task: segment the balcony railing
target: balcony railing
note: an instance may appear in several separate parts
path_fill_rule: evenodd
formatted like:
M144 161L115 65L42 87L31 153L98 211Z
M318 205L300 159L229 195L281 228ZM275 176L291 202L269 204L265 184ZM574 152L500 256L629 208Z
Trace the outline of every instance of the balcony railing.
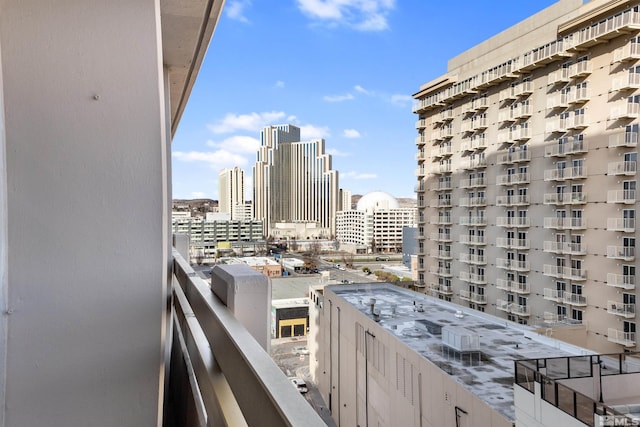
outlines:
M634 347L636 344L636 336L635 332L626 332L614 329L615 328L608 328L607 337L608 335L608 341L620 344L626 347Z
M625 73L625 75L617 77L612 80L612 91L617 91L635 89L640 88L640 74L636 73Z
M563 302L570 305L577 306L586 306L587 304L586 297L580 294L573 293L569 292L564 292L563 295Z
M529 217L496 217L496 225L502 227L530 227L530 222Z
M496 267L499 268L506 269L514 271L525 272L530 270L530 265L528 261L524 261L516 260L501 258L496 258Z
M459 242L463 244L478 245L486 245L486 240L484 236L482 235L473 235L461 234L459 237Z
M636 190L608 190L607 193L607 203L635 204L636 200Z
M469 226L486 226L487 222L486 217L482 216L463 216L459 218L459 223L460 225Z
M636 103L631 103L627 102L623 104L611 107L610 114L610 120L633 119L638 118L640 111L640 104Z
M461 299L473 302L480 304L485 304L487 303L486 296L482 294L474 293L471 292L467 290L461 290L460 293L460 299Z
M465 253L460 253L460 254L459 258L460 262L477 265L484 265L487 263L486 258L484 255L471 254Z
M635 285L636 277L635 275L624 275L620 274L608 273L607 276L607 285L610 286L630 290L635 289Z
M564 291L555 289L548 288L544 288L543 291L543 298L547 300L558 302L562 302L563 298Z
M556 217L545 217L544 220L544 227L549 228L565 230L577 230L586 229L587 223L586 219L582 218Z
M520 150L516 151L498 152L497 163L500 164L510 164L514 163L530 161L531 159L531 155L530 151L526 150Z
M486 284L486 276L483 274L472 273L465 271L460 271L459 276L460 280L475 284Z
M636 147L638 142L638 132L631 132L623 131L621 132L617 132L609 136L609 148L626 147Z
M587 172L586 167L579 166L579 167L558 168L554 169L549 169L544 171L544 181L559 181L570 180L583 179L587 177Z
M449 233L432 233L430 236L430 240L432 240L442 242L450 242L452 241L451 234Z
M509 174L501 175L497 176L496 181L496 185L508 185L525 184L530 182L530 173L516 173L514 174Z
M614 175L631 176L636 174L637 170L637 161L622 161L620 162L612 162L608 164L608 175Z
M587 271L582 268L575 268L565 267L554 265L545 264L543 267L543 274L549 276L571 280L579 281L586 280L587 276Z
M635 247L631 246L607 246L607 258L616 259L627 261L633 261L635 258Z
M607 218L607 230L613 231L630 232L635 232L635 218Z
M568 155L579 154L584 153L588 151L588 143L585 141L575 141L577 142L555 143L545 146L545 157L564 157Z
M636 314L635 311L635 304L626 304L621 302L615 301L608 301L607 306L607 312L624 318L634 318Z
M572 193L548 193L544 194L544 204L554 204L558 205L573 204L582 204L586 203L587 199L586 194L578 192Z
M445 260L452 259L452 254L450 250L433 250L429 253L432 258L441 259Z
M528 195L504 195L496 197L496 206L518 206L527 205L530 203L530 199Z
M520 283L512 280L502 279L497 279L496 283L496 287L499 289L520 294L530 294L530 287L528 283Z
M530 243L529 239L520 239L504 237L498 237L496 240L496 246L498 247L510 249L529 249Z
M519 305L515 303L511 303L502 299L498 299L496 302L496 309L520 316L526 317L530 315L530 310L528 306L524 305Z
M464 207L469 207L486 206L487 202L487 201L485 197L474 197L470 198L460 198L459 201L459 206Z
M587 251L586 244L579 243L548 241L544 241L544 251L549 252L562 254L581 255L585 255Z
M175 425L240 425L325 426L322 421L255 339L214 294L204 281L200 279L184 259L174 250L173 254L174 280L173 290L174 312L174 337L170 387L181 387L170 390L170 394L178 397L172 401L171 416Z
M483 187L487 185L487 181L486 178L467 178L469 179L464 179L460 181L460 188L466 188Z
M633 60L640 59L640 44L634 42L634 43L629 42L625 45L621 47L614 50L613 55L612 63L629 61Z

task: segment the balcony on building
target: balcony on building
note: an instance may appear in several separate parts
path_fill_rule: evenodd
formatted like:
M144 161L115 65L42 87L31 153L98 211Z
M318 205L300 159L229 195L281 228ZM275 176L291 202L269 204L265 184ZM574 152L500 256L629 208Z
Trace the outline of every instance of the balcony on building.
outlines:
M487 167L487 162L485 158L483 157L475 157L470 158L466 166L464 166L464 169L470 170L474 169L483 168Z
M415 160L421 161L427 159L427 154L423 147L422 146L418 152L417 152L415 156Z
M636 203L636 190L607 190L607 203L632 204Z
M419 134L415 139L415 143L418 147L419 146L426 144L428 140L425 134Z
M544 157L565 157L569 155L579 154L583 154L587 152L589 148L587 141L578 141L559 143L557 141L552 143L545 146Z
M425 165L420 165L415 171L415 176L418 177L424 177L426 173L426 168L423 166Z
M415 125L416 129L422 129L426 128L427 124L426 119L420 119L416 121Z
M464 207L477 207L486 206L487 202L486 197L463 197L465 198L460 198L458 202L459 206Z
M453 295L454 291L451 285L437 284L433 284L437 293L442 295L449 296Z
M446 197L448 198L439 198L431 199L430 204L429 202L430 207L435 208L442 208L451 207L452 203L451 198Z
M498 121L503 124L507 124L514 123L516 120L513 115L511 108L506 107L499 110L498 117ZM504 143L509 141L509 134L508 129L503 129L498 132L497 141L499 143Z
M544 288L543 291L543 297L544 299L556 302L562 302L563 300L563 295L564 291L550 288Z
M579 217L575 218L571 217L544 217L544 227L549 228L563 230L581 230L586 229L587 225L586 219Z
M545 264L543 267L543 274L549 276L564 279L578 281L582 281L587 279L587 273L586 269L582 268L575 268L559 266L555 265Z
M453 277L452 271L450 267L441 267L433 266L429 268L429 273L442 277L449 278Z
M432 240L440 242L450 242L452 241L451 234L449 233L432 233L430 236L430 240Z
M516 107L510 108L509 113L509 118L515 121L515 120L526 119L532 115L532 109L530 105L521 103Z
M450 215L437 215L439 216L434 216L430 217L429 223L431 224L438 225L452 225L453 223L452 216Z
M626 232L629 233L635 232L635 218L621 218L618 217L614 218L607 218L607 230L612 231Z
M453 150L451 145L449 144L444 144L439 146L437 150L434 154L434 157L445 157L450 156L453 154Z
M415 185L414 187L414 191L417 193L420 193L425 191L425 183L424 179L420 179Z
M549 85L563 84L567 83L571 80L569 77L569 67L562 67L548 74L548 79L547 81Z
M451 250L438 249L430 251L430 257L443 260L451 260L452 258L452 254Z
M587 178L587 169L583 166L578 167L573 167L561 168L549 169L544 171L544 181L559 181L572 180L583 179Z
M564 93L557 92L548 96L546 105L548 109L564 109L569 107L569 104L567 95L568 94ZM555 122L547 121L547 130L552 131L548 126L555 126L551 129L559 128L560 124L559 122ZM550 125L551 122L554 125Z
M516 281L506 279L498 278L496 281L496 288L502 290L519 294L529 294L531 290L528 283L520 283Z
M502 227L515 228L523 228L530 227L530 222L529 217L496 217L496 226Z
M607 247L607 258L620 260L627 261L631 261L635 260L635 247L631 246L615 246L611 245Z
M478 177L474 178L465 178L460 180L459 183L460 188L468 188L485 187L487 184L487 179L484 177Z
M635 309L635 304L631 304L625 303L618 301L607 301L607 312L614 315L629 319L631 318L635 318L636 314Z
M607 334L607 338L609 342L617 343L626 347L636 347L636 332L627 332L615 329L616 328L608 328Z
M482 216L473 215L471 216L460 216L459 219L459 225L468 226L486 226L487 222L486 217Z
M485 285L487 284L486 277L484 274L473 273L468 271L460 271L459 276L460 281L464 281L472 284Z
M587 251L586 250L586 244L578 243L565 242L549 241L544 241L543 248L544 251L558 254L577 255L585 255Z
M625 101L624 103L612 106L610 112L609 118L612 120L633 119L638 118L640 113L640 103L632 103Z
M465 253L461 253L460 252L459 257L460 262L468 264L477 265L485 265L487 264L486 257L483 255Z
M459 237L459 242L463 244L472 245L486 245L486 240L484 235L475 235L461 234Z
M504 150L498 152L497 157L497 164L501 165L505 165L523 162L527 162L531 160L531 154L529 150Z
M482 130L487 128L488 124L487 118L485 114L480 116L473 116L471 119L471 131L477 131Z
M640 74L636 73L624 73L624 75L616 77L612 80L612 91L620 91L635 90L640 88Z
M562 301L565 305L566 304L574 306L587 306L587 301L585 296L581 294L579 294L568 292L564 292L563 294Z
M606 284L609 286L627 290L631 290L635 289L635 285L636 277L635 275L627 275L611 273L607 273L607 280Z
M488 98L487 96L475 96L468 105L468 107L465 112L468 113L472 113L480 111L485 110L489 107Z
M610 162L608 165L608 175L619 176L632 176L636 174L637 170L637 161L619 161L617 162Z
M582 104L588 102L590 98L590 93L588 87L577 87L568 94L567 101L570 105L578 104Z
M472 302L483 305L487 303L486 296L482 294L474 293L467 290L461 290L460 293L460 299Z
M572 205L585 204L587 200L586 194L582 192L571 192L567 193L544 193L544 204L559 205Z
M514 126L509 132L509 140L514 141L520 142L528 140L531 138L531 128L524 126Z
M533 85L532 81L528 80L524 80L515 84L511 86L512 96L517 97L525 96L530 95L533 91Z
M445 179L443 180L439 180L430 186L430 190L433 191L447 191L452 190L452 183L450 179Z
M522 239L503 237L498 237L496 240L496 246L501 248L512 249L518 249L522 250L529 249L530 245L530 239Z
M526 184L530 183L530 173L515 173L511 174L498 175L496 178L496 185L509 185Z
M616 148L620 147L625 148L632 148L637 146L638 140L638 132L619 131L614 133L609 136L609 148Z
M453 170L452 169L451 163L439 163L434 169L434 173L438 174L449 173Z
M499 310L504 311L508 313L517 315L523 317L527 317L530 315L530 311L529 307L525 305L521 305L514 303L501 299L496 299L496 308Z
M496 258L496 268L506 269L512 271L525 272L530 271L530 265L528 261L524 261L504 258Z
M580 77L584 77L592 73L591 61L587 59L577 62L573 64L569 67L569 78L574 79Z
M530 204L530 197L527 195L501 195L496 197L496 206L524 206Z

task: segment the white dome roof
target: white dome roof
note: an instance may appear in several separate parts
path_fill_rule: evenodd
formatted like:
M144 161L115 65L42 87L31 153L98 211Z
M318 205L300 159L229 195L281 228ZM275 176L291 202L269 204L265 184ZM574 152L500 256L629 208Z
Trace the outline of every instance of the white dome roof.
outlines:
M400 207L396 199L388 193L380 191L375 191L366 194L360 198L357 204L357 210L362 211L372 211L384 209L395 209Z

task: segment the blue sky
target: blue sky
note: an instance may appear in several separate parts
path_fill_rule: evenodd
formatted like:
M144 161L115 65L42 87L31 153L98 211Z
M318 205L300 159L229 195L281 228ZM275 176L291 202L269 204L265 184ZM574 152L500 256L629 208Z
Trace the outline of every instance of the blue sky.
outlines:
M333 168L339 171L340 186L358 195L377 190L385 191L396 197L415 197L415 115L411 113L412 94L418 91L420 85L444 73L449 59L552 4L554 0L503 0L450 2L429 0L227 0L225 7L172 145L173 198L218 198L218 172L225 167L242 166L248 184L246 198L250 199L251 169L256 157L260 129L268 124L291 123L302 128L302 139L325 138L327 151L333 156Z

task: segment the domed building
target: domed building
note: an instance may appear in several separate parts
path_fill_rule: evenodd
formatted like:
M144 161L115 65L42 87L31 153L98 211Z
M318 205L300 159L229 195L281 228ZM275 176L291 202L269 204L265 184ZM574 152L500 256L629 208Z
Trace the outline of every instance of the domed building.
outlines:
M416 225L416 208L401 208L395 197L383 191L373 191L361 197L354 210L337 211L336 224L336 237L340 244L340 249L354 253L400 253L402 248L402 228Z

